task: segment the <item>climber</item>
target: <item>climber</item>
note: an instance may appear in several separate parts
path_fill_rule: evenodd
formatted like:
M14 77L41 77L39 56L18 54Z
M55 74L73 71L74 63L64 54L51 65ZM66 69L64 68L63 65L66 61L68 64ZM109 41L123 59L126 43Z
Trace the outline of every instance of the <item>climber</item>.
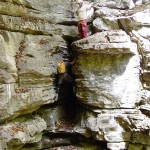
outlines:
M74 92L73 90L74 86L74 82L75 84L74 79L72 73L71 74L72 70L71 72L72 63L67 61L68 60L64 60L60 62L59 61L57 71L56 86L56 92L58 96L58 100L65 101L70 97L71 97Z
M72 73L71 68L75 60L72 62L68 62L68 60L64 60L58 63L57 73L56 86L57 100L62 103L63 103L64 111L64 115L66 119L70 120L74 120L77 112L76 110L77 104L75 93L75 82L74 77Z
M78 28L80 39L86 38L87 36L87 20L88 18L87 11L91 11L94 12L94 9L92 9L96 6L90 4L86 4L86 3L82 1L84 0L77 0L77 4L79 5L77 9L78 23Z

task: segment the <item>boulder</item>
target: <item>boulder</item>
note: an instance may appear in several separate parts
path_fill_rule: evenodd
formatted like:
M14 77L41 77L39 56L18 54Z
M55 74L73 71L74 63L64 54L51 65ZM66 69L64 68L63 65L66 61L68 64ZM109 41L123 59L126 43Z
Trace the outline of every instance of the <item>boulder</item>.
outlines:
M104 7L103 7L99 8L99 9L95 11L95 15L96 19L98 17L117 17L121 16L125 14L125 10L111 9L113 8Z
M110 8L109 12L112 14L106 13L108 10L97 10L96 12L96 16L98 16L93 22L93 27L95 32L99 32L102 31L123 29L128 32L133 30L134 27L134 30L138 30L140 29L140 27L142 31L146 28L150 25L149 19L149 9L147 8L148 9L144 8L146 9L140 12L137 12L129 16L127 16L127 12L113 11L115 12L113 13L110 12L114 10L111 10ZM141 33L144 34L148 34L148 32L143 32ZM143 26L145 28L141 28ZM147 36L148 35L143 35L145 36Z
M93 22L93 28L94 32L108 31L111 30L119 30L120 28L118 22L118 20L113 17L112 18L110 17L106 17L102 18L96 18Z
M112 1L113 0L102 0L104 1L99 0L97 1L99 6L104 6L110 8L126 9L133 9L135 6L134 2L132 1L134 0L118 0L120 1L116 0Z
M124 17L119 18L119 20L124 29L128 31L132 31L134 27L134 30L136 30L143 26L143 27L150 26L150 22L148 18L149 18L150 9L145 9L144 11L138 12L130 16Z
M129 37L125 32L121 31L111 31L105 32L98 33L92 36L82 40L77 41L72 44L72 47L75 52L77 56L76 64L73 67L74 74L76 75L77 94L76 95L79 101L87 105L103 108L135 108L136 104L140 102L142 93L143 93L141 83L139 79L139 65L138 56L132 51L137 49L132 43ZM133 57L133 53L135 54Z
M4 149L8 149L9 150L13 148L17 148L17 149L22 147L27 143L34 143L40 141L42 137L42 133L45 128L46 130L46 124L44 120L38 116L33 116L32 119L28 117L24 117L13 120L14 121L0 126L0 134L1 140L0 138L0 143L2 143L1 148L2 146L2 150Z
M103 110L100 112L93 113L93 115L89 112L86 113L86 117L84 117L86 121L84 121L85 123L86 128L96 134L92 135L92 136L98 140L105 140L108 142L107 147L111 149L115 150L115 147L117 150L122 149L126 149L127 147L128 142L132 143L136 143L147 146L149 145L149 136L147 131L149 131L150 124L149 122L149 118L141 113L140 111L134 110L121 109L119 110ZM143 131L143 133L140 132Z

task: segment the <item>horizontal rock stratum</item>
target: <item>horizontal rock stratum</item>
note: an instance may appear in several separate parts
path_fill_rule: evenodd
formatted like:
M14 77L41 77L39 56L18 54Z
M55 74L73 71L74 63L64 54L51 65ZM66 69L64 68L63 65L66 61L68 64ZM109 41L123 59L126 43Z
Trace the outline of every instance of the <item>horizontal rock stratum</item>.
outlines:
M77 26L77 17L76 13L77 5L76 1L52 0L1 0L0 3L0 150L65 150L150 150L150 49L150 4L149 0L97 0L95 4L95 11L93 17L88 20L88 37L84 39L80 40ZM67 100L56 99L57 62L65 59L74 62L72 68L72 73L75 80L74 92L75 98ZM87 1L88 4L93 1Z

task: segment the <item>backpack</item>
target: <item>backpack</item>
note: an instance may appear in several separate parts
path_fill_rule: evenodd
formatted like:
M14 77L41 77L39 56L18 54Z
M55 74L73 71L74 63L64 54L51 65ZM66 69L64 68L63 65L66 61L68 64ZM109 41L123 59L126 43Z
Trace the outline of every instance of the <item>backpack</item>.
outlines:
M60 61L58 64L58 68L56 69L58 69L58 73L60 73L61 74L66 72L66 68L65 63L64 61Z

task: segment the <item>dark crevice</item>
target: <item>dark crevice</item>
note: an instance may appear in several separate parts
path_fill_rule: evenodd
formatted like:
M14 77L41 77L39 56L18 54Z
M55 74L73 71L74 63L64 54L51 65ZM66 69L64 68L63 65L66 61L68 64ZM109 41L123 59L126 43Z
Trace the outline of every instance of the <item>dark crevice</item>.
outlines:
M119 18L118 21L119 29L122 29L124 32L125 30Z
M74 36L70 36L64 35L62 36L64 40L65 40L69 43L74 43L72 42L76 41L80 39L76 36L72 37ZM69 46L68 44L70 57L72 57L72 52L70 44Z
M5 27L0 27L0 31L1 30L12 32L13 32L17 33L15 32L21 33L33 35L41 35L48 36L52 36L52 34L46 34L41 31L37 31L31 30L27 31L19 30L12 29Z
M77 21L65 21L57 23L59 25L72 26L77 26Z
M56 85L60 87L55 87L58 88L59 88L58 98L58 102L63 103L64 111L64 117L65 115L64 119L68 121L74 121L76 117L77 111L77 100L75 94L75 83L73 74L69 74L67 78L72 78L71 80L73 79L73 81L68 82L70 83L68 83L64 81L62 81L63 83L59 85ZM56 81L57 82L62 82L60 81L61 79L59 78L62 78L58 75L57 74Z
M33 58L36 57L34 56L30 54L29 54L24 55L32 58Z
M49 133L45 133L47 134L44 134L41 142L31 144L27 144L22 148L29 148L38 147L42 142L43 148L41 149L46 150L54 149L57 150L57 147L59 150L59 146L61 149L72 150L86 149L95 150L108 150L107 147L107 143L102 141L97 141L94 139L90 137L88 138L84 136L77 134L71 135L73 134L64 134L66 135L59 133L60 134L54 133L56 134Z

